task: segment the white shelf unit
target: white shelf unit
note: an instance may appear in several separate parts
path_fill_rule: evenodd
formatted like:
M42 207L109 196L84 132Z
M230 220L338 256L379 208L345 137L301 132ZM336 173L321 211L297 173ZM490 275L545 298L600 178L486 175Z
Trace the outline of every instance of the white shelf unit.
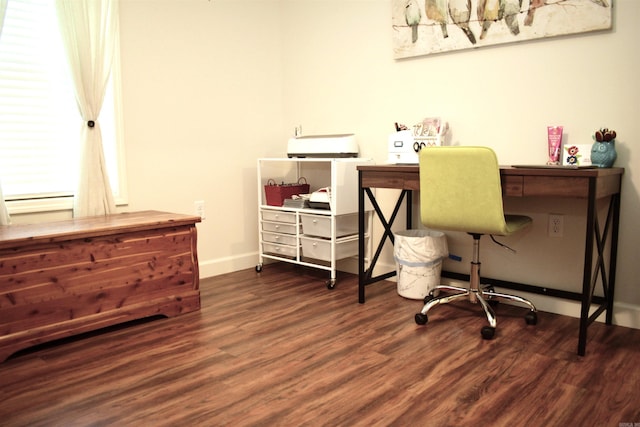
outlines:
M265 259L287 262L330 271L330 278L327 282L327 287L331 289L336 285L336 265L338 260L358 255L358 165L374 164L371 159L357 158L260 158L257 162L259 258L255 271L262 271ZM310 192L326 187L330 188L329 196L330 200L328 209L296 208L267 205L264 187L270 179L280 183L295 183L304 177L310 186ZM366 223L366 231L371 227L371 216L369 212ZM367 231L365 238L370 241Z

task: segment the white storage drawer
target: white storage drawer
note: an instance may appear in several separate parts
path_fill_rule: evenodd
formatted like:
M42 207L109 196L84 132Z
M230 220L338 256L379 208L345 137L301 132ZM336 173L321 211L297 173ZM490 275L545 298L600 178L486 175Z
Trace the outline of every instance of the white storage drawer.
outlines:
M278 233L293 234L294 236L299 228L298 224L293 224L273 222L268 222L264 221L262 224L263 231L266 231Z
M277 243L286 245L295 246L297 239L294 235L286 234L279 234L275 233L263 232L262 237L263 242Z
M277 255L282 256L294 258L297 256L296 250L296 246L291 246L278 244L274 243L264 242L262 245L263 252Z
M304 235L331 238L331 216L307 214L301 214L302 230ZM351 235L358 233L358 213L341 215L335 217L336 225L336 237Z
M265 221L279 222L290 223L296 223L296 214L293 212L286 212L275 210L262 210L262 219Z
M331 240L327 239L305 236L301 236L300 238L302 245L302 256L327 261L331 261ZM358 255L358 235L336 239L335 258L336 260Z

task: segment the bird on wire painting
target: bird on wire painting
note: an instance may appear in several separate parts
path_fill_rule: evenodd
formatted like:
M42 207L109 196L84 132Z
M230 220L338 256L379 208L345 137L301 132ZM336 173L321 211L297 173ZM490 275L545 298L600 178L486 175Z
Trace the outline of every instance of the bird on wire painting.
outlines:
M478 47L586 32L611 29L612 21L612 0L392 0L393 55L396 59Z

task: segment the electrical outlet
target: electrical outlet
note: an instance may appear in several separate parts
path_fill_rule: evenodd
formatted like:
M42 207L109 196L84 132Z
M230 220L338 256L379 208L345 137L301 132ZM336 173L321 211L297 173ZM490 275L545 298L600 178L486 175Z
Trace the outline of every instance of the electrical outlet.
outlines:
M205 218L205 202L201 200L202 201L195 201L194 204L194 210L196 215L198 215L203 221Z
M563 215L559 214L549 214L548 219L548 235L551 237L563 237Z

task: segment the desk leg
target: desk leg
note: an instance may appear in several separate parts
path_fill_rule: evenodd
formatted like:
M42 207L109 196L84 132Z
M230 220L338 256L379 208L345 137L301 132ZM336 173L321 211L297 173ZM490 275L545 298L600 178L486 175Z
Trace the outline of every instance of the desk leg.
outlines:
M619 225L620 203L620 194L613 194L611 202L613 207L613 213L611 237L611 247L609 269L609 288L607 296L607 306L606 323L611 326L612 322L613 308L617 262L617 252Z
M589 182L589 194L587 212L587 220L585 234L585 252L583 268L583 281L579 332L578 349L578 355L584 356L586 351L587 329L589 325L589 312L591 304L592 291L591 282L594 232L596 225L596 210L595 187L595 180L591 179Z
M589 325L597 319L602 312L606 310L606 323L610 325L612 321L616 270L620 204L620 194L611 195L606 221L601 235L598 218L595 194L596 181L591 179L588 200L584 263L578 350L578 355L584 356L586 352L587 330ZM602 282L605 302L597 308L593 314L589 314L594 299L593 295L598 276ZM607 271L604 260L606 243L608 237L612 238L609 254L609 265ZM597 256L595 269L593 269L594 239L596 244Z
M359 277L358 288L358 297L359 303L364 303L365 299L365 255L366 257L365 248L365 191L362 185L362 172L358 170L358 221L359 225L358 242L358 273ZM369 230L371 236L373 230Z
M358 259L359 268L358 303L365 303L365 287L369 284L392 277L396 274L395 270L373 277L373 271L387 238L394 244L394 236L391 228L406 196L407 199L407 221L411 221L411 190L402 190L391 215L388 221L387 221L376 200L370 188L363 188L361 176L359 176L359 261ZM369 198L377 217L383 226L384 231L376 250L371 259L368 268L365 269L365 264L364 260L365 252L364 237L365 223L364 200L365 194ZM372 239L373 238L371 229L370 234Z

